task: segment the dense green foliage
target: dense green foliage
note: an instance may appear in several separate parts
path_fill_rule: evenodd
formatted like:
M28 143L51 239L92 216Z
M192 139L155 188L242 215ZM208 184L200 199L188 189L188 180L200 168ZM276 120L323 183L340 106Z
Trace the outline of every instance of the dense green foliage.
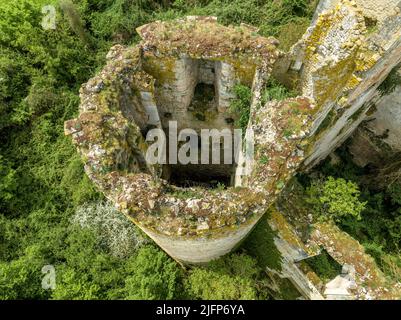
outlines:
M335 164L331 164L329 160L326 161L314 171L319 173L319 179L323 179L324 176L329 177L340 178L351 181L359 186L360 191L360 201L366 203L364 209L360 215L361 219L357 219L353 217L344 218L339 225L346 231L363 243L374 243L382 248L387 252L398 252L401 242L399 226L401 197L401 186L400 181L394 183L383 190L377 190L372 186L363 183L363 176L369 172L369 168L362 169L353 164L347 151L347 147L345 144L338 152L341 161ZM304 181L305 185L310 185L311 181Z
M256 288L260 271L251 258L243 255L216 263L211 269L196 269L187 274L161 250L145 241L131 251L115 255L112 241L105 239L105 225L95 227L87 223L75 223L73 217L82 216L82 210L95 207L104 200L86 176L80 159L69 138L63 136L63 122L76 116L79 102L78 92L81 85L103 67L108 49L115 43L129 44L138 40L135 28L150 21L169 19L192 14L215 15L225 24L249 23L259 27L262 35L274 35L285 40L283 47L288 48L305 29L312 15L316 1L302 0L265 1L255 0L188 0L164 1L146 0L137 1L125 0L0 0L0 299L169 299L190 296L201 299L213 295L198 281L212 281L220 271L225 275L219 281L213 297L264 298ZM41 289L42 267L49 264L55 266L57 287L54 291ZM43 17L42 6L51 4L56 6L56 30L44 30L41 25ZM227 262L239 264L239 260L244 263L243 269L229 270ZM193 283L194 287L188 293L188 283Z
M342 269L341 265L334 260L325 250L322 253L314 257L304 260L303 263L306 263L321 279L325 281L329 281L333 279L340 274Z
M294 90L290 90L273 78L270 78L262 92L262 104L264 104L270 101L274 100L281 101L286 99L288 98L295 97L299 94Z
M127 264L128 266L127 270L128 276L125 281L126 299L168 299L181 298L185 297L182 290L182 286L180 282L182 277L182 271L177 265L177 264L167 257L165 253L153 247L148 247L139 250L137 257L132 262Z
M324 220L332 220L339 222L348 217L352 217L358 220L360 219L360 213L364 210L366 203L360 202L359 200L360 192L357 184L350 181L347 181L341 178L335 179L333 177L329 177L324 181L318 180L313 182L307 191L308 195L307 202L313 206L314 213L317 214L319 219Z
M251 88L244 85L239 84L234 87L233 92L236 98L231 103L230 108L232 112L238 115L238 119L235 123L236 126L244 131L246 130L249 121L250 113L250 109L252 94ZM274 100L281 101L298 95L295 90L290 90L273 78L270 78L267 82L265 86L262 91L261 102L262 105L270 101Z
M333 163L329 159L325 161L308 176L304 175L299 177L306 189L311 188L316 190L311 193L316 195L314 200L310 198L311 192L309 192L309 201L316 205L312 207L316 215L320 215L323 210L328 210L322 204L319 198L322 193L322 181L331 180L331 188L340 181L340 188L333 193L329 190L330 197L324 199L323 203L332 197L334 208L341 209L340 219L335 219L338 226L363 244L367 252L373 256L386 274L394 277L397 281L401 280L401 193L401 180L395 181L384 189L378 191L376 186L367 184L364 178L370 172L370 168L361 168L353 164L347 149L346 143L336 152L339 160ZM341 208L346 203L350 204L347 208Z
M259 266L263 269L270 268L270 269L279 270L281 269L281 255L274 243L274 237L276 236L276 232L273 231L268 223L268 220L264 218L260 220L254 229L252 233L244 242L243 247L246 253L255 258Z
M261 269L257 267L255 260L249 256L233 254L232 255L210 262L206 268L196 268L192 270L186 282L186 286L192 297L199 299L212 300L218 299L227 300L236 300L238 299L253 300L257 299L258 295L256 288L256 283L257 279L260 275Z

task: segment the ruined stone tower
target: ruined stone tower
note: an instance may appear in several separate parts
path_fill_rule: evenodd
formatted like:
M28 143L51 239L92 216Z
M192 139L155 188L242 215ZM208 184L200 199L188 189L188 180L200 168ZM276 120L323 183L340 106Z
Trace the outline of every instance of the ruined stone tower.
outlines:
M137 28L142 41L134 47L114 46L107 55L107 65L99 74L82 86L79 118L65 122L65 131L73 140L82 156L87 174L110 200L172 257L186 264L204 263L232 251L272 205L295 173L309 168L321 161L346 139L368 115L379 86L401 61L401 4L394 0L378 1L386 8L385 12L375 5L376 1L349 1L321 0L309 29L300 41L287 53L281 52L275 39L262 37L250 26L227 27L219 24L214 17L193 17L167 22L156 22ZM168 133L171 121L177 121L177 131L190 128L197 134L202 129L234 129L239 116L229 106L236 97L233 90L238 83L252 88L249 128L254 130L254 160L249 165L250 175L240 175L243 163L233 164L149 165L145 159L149 144L145 139L150 129L159 128ZM279 232L275 243L282 254L283 269L280 276L289 278L306 298L321 298L321 293L298 267L297 262L315 253L301 239L297 226L288 223L290 212L285 213L276 211L269 223ZM299 97L280 101L261 101L261 91L270 77L299 92ZM212 181L222 182L227 188L212 188ZM312 241L320 246L326 245L316 234Z
M248 27L233 28L220 26L213 17L189 17L184 20L169 22L155 22L137 29L144 41L134 48L114 47L108 55L108 63L102 73L88 82L81 90L82 105L79 118L66 123L66 132L71 133L85 160L87 173L110 199L165 250L173 257L185 263L206 262L231 251L247 234L273 201L276 195L302 160L301 151L295 146L306 136L314 109L307 99L302 97L279 103L273 102L266 106L260 106L260 91L270 74L279 54L275 40L261 37ZM237 115L230 110L230 103L233 98L233 86L239 83L252 87L253 100L251 110L254 115L249 125L257 131L255 164L250 175L245 182L238 174L235 167L227 165L147 165L145 158L147 144L144 139L149 128L158 127L167 131L170 121L177 120L179 130L188 128L198 131L205 128L232 129ZM228 181L229 187L225 190L215 190L208 188L185 188L181 182L185 179L220 180ZM290 121L293 127L292 137L287 139L282 134ZM269 163L260 163L260 157L269 157Z

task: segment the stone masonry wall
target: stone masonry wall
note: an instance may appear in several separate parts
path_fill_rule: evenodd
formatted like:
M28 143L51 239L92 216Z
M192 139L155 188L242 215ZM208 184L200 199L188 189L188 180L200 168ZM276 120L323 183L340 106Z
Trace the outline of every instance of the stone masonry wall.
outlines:
M366 27L366 12L363 6L353 1L343 1L334 8L320 14L315 23L308 31L303 40L293 48L294 57L288 60L289 68L295 64L299 70L299 84L304 94L313 96L317 101L319 113L314 126L315 138L316 142L310 150L304 165L309 168L318 163L348 138L366 116L366 111L370 108L370 103L377 93L377 88L386 78L392 69L401 62L401 16L398 9L399 4L392 10L386 10L387 17L386 22L382 24L378 23L373 30Z

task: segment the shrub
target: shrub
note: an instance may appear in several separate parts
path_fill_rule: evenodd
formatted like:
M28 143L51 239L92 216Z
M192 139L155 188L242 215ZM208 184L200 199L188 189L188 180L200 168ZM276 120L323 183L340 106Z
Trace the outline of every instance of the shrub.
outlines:
M68 228L68 234L64 240L64 245L59 248L59 252L52 254L59 259L48 262L54 265L56 273L56 286L55 290L51 292L53 299L98 299L115 298L119 297L117 289L123 286L124 280L127 275L125 271L125 261L114 257L103 250L98 244L98 240L95 233L88 229L82 229L77 226L72 226Z
M101 202L97 203L88 204L78 207L75 214L72 219L72 222L79 225L83 228L87 228L93 231L99 238L101 245L109 250L112 255L121 258L127 257L134 253L137 248L149 241L143 236L134 224L134 223L130 221L109 202Z
M179 298L183 295L181 283L182 271L176 263L162 251L152 246L147 246L140 249L137 255L131 258L127 263L127 270L128 276L125 281L125 286L124 291L125 295L125 299L142 300L161 300Z
M278 250L273 239L277 236L277 232L272 230L268 222L268 217L263 217L258 223L244 242L242 248L246 250L247 254L255 258L259 266L263 269L267 268L277 270L281 270L282 259L281 254Z
M25 254L19 258L14 260L10 263L0 262L0 300L11 299L39 299L48 298L49 293L42 289L41 282L42 277L41 268L46 264L40 252L40 248L36 245L32 245L25 249Z
M252 300L257 299L256 280L261 270L258 268L256 260L244 254L232 254L232 255L210 262L207 267L201 268L195 268L191 271L189 276L186 281L186 287L189 293L196 299L213 300L236 300L241 299Z
M288 89L276 80L272 78L271 78L266 85L266 86L262 92L262 104L264 104L270 101L275 100L280 101L284 100L288 98L295 97L297 96L297 92Z
M326 250L324 250L318 255L302 261L307 264L321 279L325 281L329 281L333 279L342 272L342 266L337 262L328 254Z
M234 87L234 93L236 97L231 103L230 108L232 112L238 114L238 119L235 124L238 127L242 129L244 135L248 124L250 115L250 109L252 93L250 88L244 85L239 85L239 84Z
M345 217L352 217L359 220L361 218L360 214L364 209L367 203L359 201L360 192L358 186L353 182L345 180L341 178L336 179L332 177L328 177L327 181L314 181L307 191L308 195L307 202L312 205L315 213L321 220L333 220L340 223Z
M7 162L3 160L3 158L0 154L0 198L1 202L9 200L11 200L17 187L17 185L15 179L15 170L13 170ZM1 204L0 207L1 209Z

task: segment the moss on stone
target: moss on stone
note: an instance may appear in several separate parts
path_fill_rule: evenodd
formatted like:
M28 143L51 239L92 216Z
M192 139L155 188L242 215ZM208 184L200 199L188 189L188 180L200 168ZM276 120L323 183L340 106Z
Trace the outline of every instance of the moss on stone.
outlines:
M176 80L175 69L177 59L173 57L157 57L150 55L145 55L143 62L143 67L144 71L156 79L159 85L166 83L170 83Z
M222 59L236 56L239 57L244 54L255 61L275 59L278 53L275 40L271 38L265 38L261 36L252 36L252 30L244 27L227 27L219 24L213 19L206 17L188 17L185 19L161 22L160 21L151 23L138 28L137 31L145 42L147 48L156 49L159 55L165 55L169 56L174 55L178 57L184 54L192 58L198 59L204 57L208 57L208 59Z

